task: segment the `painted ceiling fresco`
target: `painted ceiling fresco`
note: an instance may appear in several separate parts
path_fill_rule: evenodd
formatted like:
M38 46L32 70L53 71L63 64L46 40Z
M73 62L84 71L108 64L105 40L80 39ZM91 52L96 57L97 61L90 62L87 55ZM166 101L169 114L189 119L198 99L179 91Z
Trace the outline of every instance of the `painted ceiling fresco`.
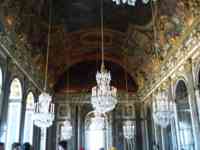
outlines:
M180 37L184 28L191 25L195 17L198 13L199 4L198 0L167 0L157 1L156 5L144 5L138 0L136 7L130 7L126 5L117 6L110 0L104 0L104 27L105 57L108 66L114 65L115 70L127 72L130 78L130 88L135 92L144 87L146 81L151 79L151 74L159 71L159 67L163 60L169 53L170 46L176 43L176 39ZM52 25L50 37L50 55L49 74L50 86L54 88L61 87L65 88L62 84L64 81L64 77L68 71L68 68L76 68L70 76L80 75L73 80L80 79L81 82L85 76L82 76L79 71L83 69L90 74L90 70L94 75L94 68L98 69L95 63L91 66L91 62L97 62L100 60L101 37L100 32L100 0L52 0ZM5 29L8 34L13 35L30 47L32 54L32 60L42 72L44 69L47 43L49 19L49 0L41 0L37 1L33 0L0 0L0 17L3 22ZM84 81L80 88L87 88L91 86L91 80L86 83ZM119 75L115 79L124 81L124 77L118 72L114 72ZM115 86L124 87L124 83L119 83ZM152 7L156 17L152 19ZM153 32L153 24L155 24L156 33ZM71 87L77 86L73 81Z

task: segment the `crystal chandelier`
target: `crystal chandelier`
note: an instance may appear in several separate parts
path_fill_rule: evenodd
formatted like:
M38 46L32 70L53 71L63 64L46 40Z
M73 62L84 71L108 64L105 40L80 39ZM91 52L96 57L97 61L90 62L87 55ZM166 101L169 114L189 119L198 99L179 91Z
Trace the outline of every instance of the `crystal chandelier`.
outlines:
M137 1L138 0L111 0L117 4L115 5L126 4L131 6L135 6ZM148 4L151 0L141 0L143 4ZM155 2L157 0L153 0L151 1Z
M168 99L167 92L162 90L157 94L157 96L155 98L154 102L153 100L153 117L154 121L158 126L159 124L162 128L166 128L169 125L171 120L174 116L174 111L175 103L173 101L169 100Z
M108 112L114 109L117 103L117 89L114 87L110 86L110 82L111 78L110 72L108 72L105 70L103 64L100 72L97 72L96 76L97 86L93 87L92 89L92 93L91 102L93 107L96 111L101 112L103 113Z
M102 61L100 73L99 71L97 71L96 78L97 86L93 87L92 90L91 102L93 107L95 110L96 111L103 113L108 112L114 109L117 103L117 90L115 87L111 86L110 85L111 77L110 72L105 69L104 62L104 48L103 31L103 0L101 0L101 30L102 46L101 50L102 56Z
M63 140L67 140L71 139L73 133L72 132L72 127L71 123L68 119L66 120L65 120L63 124L63 128L61 130L61 135L62 135L61 139Z
M50 40L51 22L51 16L52 10L51 12L52 1L50 0L49 7L49 18L48 35L47 50L46 59L45 72L44 87L44 91L40 90L42 91L38 101L34 105L34 111L33 118L34 124L40 128L42 129L40 143L41 144L40 149L42 150L46 150L46 144L47 132L47 128L51 126L53 124L54 118L54 105L52 102L52 97L46 92L47 90L48 69L49 56Z
M135 122L130 120L128 120L124 122L123 127L123 135L125 139L133 139L135 135Z
M40 96L39 97L39 102L37 102L35 103L34 116L33 115L34 120L34 124L39 127L42 128L46 128L50 127L53 123L54 117L54 104L51 102L52 100L51 96L47 93L46 92L42 92Z

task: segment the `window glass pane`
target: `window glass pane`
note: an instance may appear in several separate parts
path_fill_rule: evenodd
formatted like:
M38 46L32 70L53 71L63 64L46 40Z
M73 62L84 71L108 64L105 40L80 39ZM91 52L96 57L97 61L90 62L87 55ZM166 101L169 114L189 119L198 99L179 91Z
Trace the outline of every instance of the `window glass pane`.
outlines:
M107 143L108 138L107 137L108 131L107 133L108 128L108 125L106 121L106 117L105 114L98 115L93 112L89 112L86 116L85 123L85 149L88 150L98 150L103 149L105 150L109 143ZM98 140L97 138L98 136Z
M8 125L7 138L6 149L11 149L11 147L12 143L20 141L19 140L19 136L20 122L21 110L20 112L21 108L21 103L19 103L11 102L10 104L9 102L8 118Z
M9 99L12 100L20 100L21 102L22 96L22 89L21 84L19 80L19 78L18 80L17 78L13 80L10 88L10 95Z
M31 112L34 108L34 96L32 92L30 92L27 97L26 102L26 108L27 110L31 110Z
M13 80L11 84L10 91L9 101L8 108L7 126L6 149L10 150L11 148L12 143L17 142L19 142L20 126L21 114L21 110L22 92L21 84L19 80L17 78Z
M182 81L180 81L177 86L176 93L177 112L178 118L179 135L180 143L180 149L187 150L194 150L194 141L192 127L191 116L189 103L188 99L188 95L186 86L184 82Z
M29 93L27 97L26 104L25 120L24 129L24 135L23 140L24 144L26 142L28 142L32 144L33 136L33 120L34 104L34 97L32 93Z
M89 150L101 150L99 149L104 148L105 150L105 139L106 139L105 135L106 135L104 130L88 130L90 131L86 131L86 149ZM98 140L95 138L98 137Z

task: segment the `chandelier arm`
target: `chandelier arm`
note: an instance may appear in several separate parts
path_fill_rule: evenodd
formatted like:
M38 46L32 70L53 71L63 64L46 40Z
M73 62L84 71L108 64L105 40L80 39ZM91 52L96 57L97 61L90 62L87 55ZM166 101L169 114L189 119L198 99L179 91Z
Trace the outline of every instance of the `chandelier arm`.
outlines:
M48 79L48 68L49 60L49 56L50 42L51 42L50 39L51 30L52 16L52 0L49 0L49 20L48 31L48 35L47 40L48 38L47 45L47 50L46 59L45 72L45 76L44 91L48 90L47 89L48 80L47 82Z
M101 0L101 11L100 9L101 13L100 11L101 15L101 53L102 57L101 55L102 59L102 67L104 67L104 32L103 34L104 28L104 23L103 18L104 20L103 13L104 15L103 8L103 0Z

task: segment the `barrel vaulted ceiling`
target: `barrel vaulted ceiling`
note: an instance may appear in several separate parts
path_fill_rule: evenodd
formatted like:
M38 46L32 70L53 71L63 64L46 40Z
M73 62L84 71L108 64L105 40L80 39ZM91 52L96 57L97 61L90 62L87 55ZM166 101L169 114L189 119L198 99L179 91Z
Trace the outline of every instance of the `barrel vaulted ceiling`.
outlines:
M150 79L152 74L159 70L159 66L162 62L167 53L170 46L181 33L184 27L190 25L190 5L196 0L192 0L191 3L183 0L162 0L157 2L157 7L153 9L156 14L156 26L157 36L156 40L159 48L155 50L154 45L154 40L152 22L152 8L150 4L144 5L138 0L135 7L124 5L117 6L110 0L104 0L104 34L106 66L110 70L113 77L113 83L120 89L125 89L125 75L127 75L128 85L130 91L135 92L139 89L143 88L145 81ZM50 86L57 91L61 91L66 89L66 75L72 80L70 84L70 89L76 91L83 89L89 90L91 86L95 84L95 73L100 65L100 50L101 46L100 23L100 0L52 0L52 25L50 37L49 78ZM49 4L49 0L0 0L0 7L1 17L8 33L16 33L17 37L25 43L31 48L32 60L42 72L44 70L47 42L47 38L49 19L48 20ZM118 81L123 79L123 83Z

